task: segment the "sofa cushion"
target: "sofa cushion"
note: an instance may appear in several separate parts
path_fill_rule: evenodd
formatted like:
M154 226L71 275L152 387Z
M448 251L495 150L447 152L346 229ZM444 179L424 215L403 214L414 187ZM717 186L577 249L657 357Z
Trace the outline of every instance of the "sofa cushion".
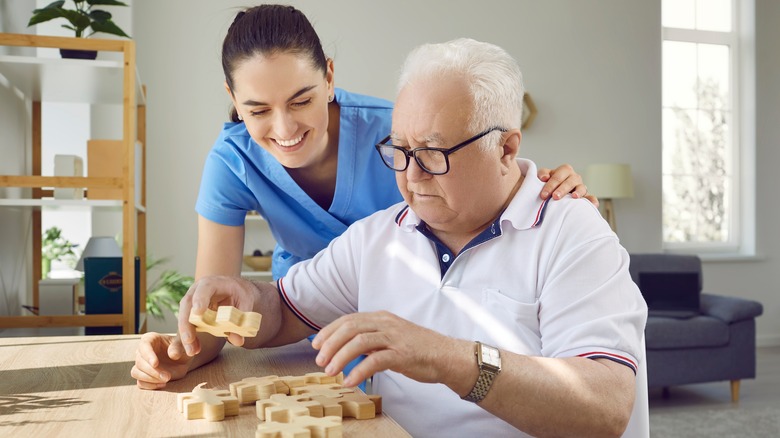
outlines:
M702 348L723 346L729 343L729 326L718 318L702 315L683 319L663 317L648 317L645 333L647 349Z

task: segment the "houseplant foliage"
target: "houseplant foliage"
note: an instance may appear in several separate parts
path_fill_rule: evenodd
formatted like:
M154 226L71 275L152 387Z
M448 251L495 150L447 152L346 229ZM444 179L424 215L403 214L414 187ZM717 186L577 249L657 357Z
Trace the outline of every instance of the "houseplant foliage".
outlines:
M179 308L179 303L195 280L192 277L183 275L173 270L164 270L156 280L152 284L147 287L146 302L146 308L149 315L158 319L164 318L164 309L168 309L176 315ZM157 259L147 258L147 272L164 264L168 259Z
M35 9L27 27L59 18L65 18L69 23L61 26L75 32L75 37L86 37L99 32L130 38L126 33L113 22L111 13L101 9L93 9L93 6L128 6L124 2L113 0L71 0L76 9L64 9L65 0L57 0L40 9ZM85 36L87 29L92 31Z
M79 246L69 241L62 236L62 230L56 226L46 229L42 237L41 253L42 265L42 278L46 278L51 268L51 262L57 260L62 260L69 256L75 258L75 252L72 250Z

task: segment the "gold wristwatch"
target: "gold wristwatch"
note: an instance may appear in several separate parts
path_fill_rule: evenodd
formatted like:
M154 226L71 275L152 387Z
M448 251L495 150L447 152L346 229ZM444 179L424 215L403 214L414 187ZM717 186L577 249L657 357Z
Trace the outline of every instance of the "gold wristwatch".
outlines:
M475 353L480 373L478 378L474 386L468 395L462 399L476 403L480 402L486 395L490 389L495 378L501 372L501 364L500 351L496 348L477 341L476 344Z

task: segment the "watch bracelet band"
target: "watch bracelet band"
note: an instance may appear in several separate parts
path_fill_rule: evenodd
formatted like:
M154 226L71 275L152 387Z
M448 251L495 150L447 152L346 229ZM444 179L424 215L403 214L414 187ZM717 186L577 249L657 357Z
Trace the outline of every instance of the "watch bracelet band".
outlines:
M479 370L479 375L472 390L464 397L462 399L470 402L477 403L484 399L490 389L495 378L500 371L500 364L498 370L494 371L486 368L483 363L480 362L480 357L479 352L483 344L476 340L475 347L475 355L477 359Z
M465 400L476 403L480 402L487 394L492 385L493 381L496 376L494 373L486 370L480 370L480 374L474 386L468 395L462 398Z

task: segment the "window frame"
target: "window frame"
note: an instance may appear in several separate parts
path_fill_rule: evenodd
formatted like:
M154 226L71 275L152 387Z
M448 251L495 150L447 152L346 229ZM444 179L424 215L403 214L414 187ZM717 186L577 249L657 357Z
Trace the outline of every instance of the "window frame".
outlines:
M731 199L729 210L730 219L728 240L724 242L667 242L662 235L662 247L665 252L680 253L694 253L703 258L735 258L755 256L755 109L756 102L755 83L755 25L754 0L731 0L732 12L732 27L730 32L685 29L662 26L662 42L669 41L724 45L729 48L730 59L729 63L731 127L729 126L731 138L731 186L729 195ZM665 206L662 192L662 207ZM667 107L662 104L662 110Z

